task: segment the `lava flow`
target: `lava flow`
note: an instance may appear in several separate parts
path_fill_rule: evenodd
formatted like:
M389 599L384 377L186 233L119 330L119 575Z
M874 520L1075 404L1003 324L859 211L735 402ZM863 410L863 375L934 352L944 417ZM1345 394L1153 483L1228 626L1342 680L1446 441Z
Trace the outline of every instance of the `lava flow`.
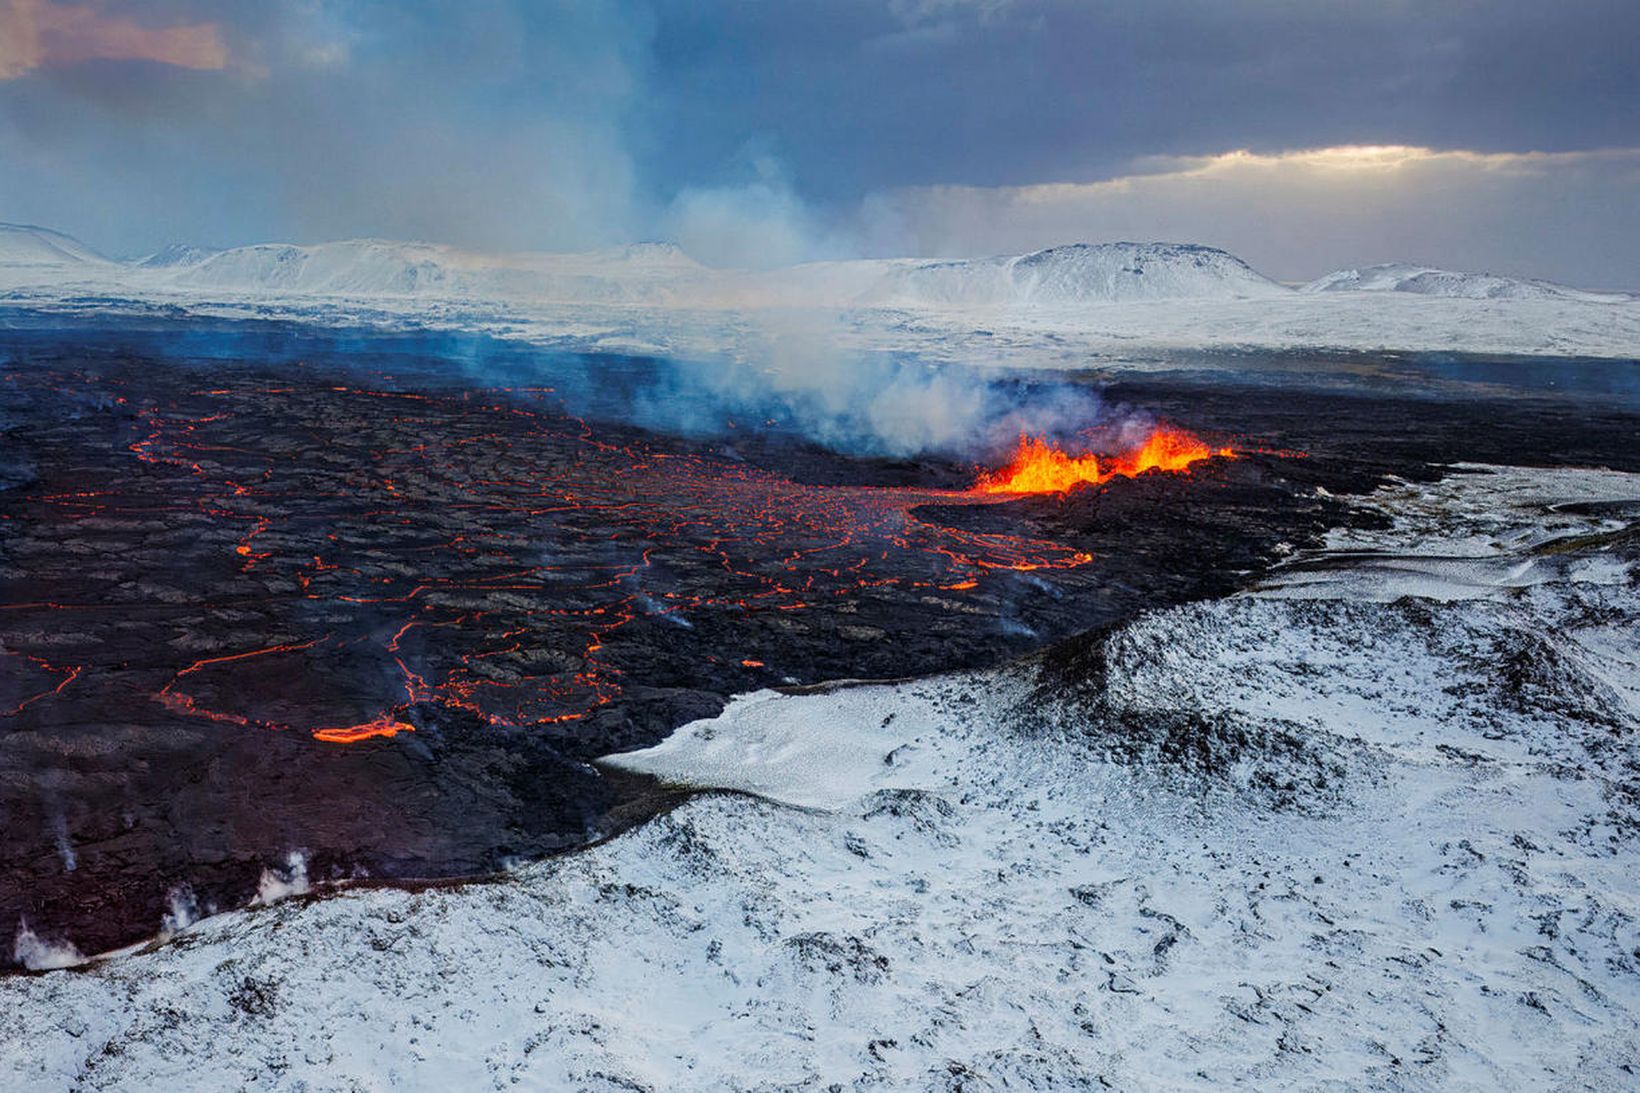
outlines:
M1099 457L1090 453L1074 457L1040 437L1021 436L1009 465L996 472L983 474L973 488L979 494L1063 493L1081 484L1099 485L1116 477L1132 477L1150 470L1181 473L1194 463L1216 456L1233 457L1233 450L1227 447L1213 448L1188 431L1166 426L1155 427L1139 447L1111 458L1102 465Z
M401 391L298 375L277 384L241 376L201 391L183 371L106 379L130 441L109 449L107 431L70 418L37 432L41 463L61 473L18 495L9 523L28 582L0 616L0 649L13 654L5 705L32 717L92 717L147 701L177 719L226 727L298 732L326 745L376 741L454 716L501 728L539 727L563 735L584 720L590 735L629 716L629 700L654 706L765 683L860 674L891 676L950 663L979 662L1074 628L1078 617L1057 586L1088 584L1089 552L1034 536L1023 522L966 528L918 511L974 501L964 490L805 484L698 444L588 423L565 412L549 389ZM26 378L42 394L72 389L70 379L36 371Z
M861 460L772 433L726 441L672 437L575 415L550 388L479 388L430 372L397 378L341 363L212 366L208 385L196 363L75 346L0 370L0 733L0 806L9 839L0 859L0 939L14 935L25 912L33 930L63 931L86 951L122 946L152 931L180 877L201 900L227 907L254 897L266 863L305 847L313 877L472 875L607 836L673 798L642 780L610 778L589 760L655 744L680 724L717 714L731 694L845 678L897 678L993 664L1151 607L1226 589L1223 575L1251 571L1271 544L1295 539L1289 487L1270 484L1255 449L1225 474L1149 475L1219 453L1184 433L1161 430L1130 451L1075 458L1036 440L1021 452L1089 472L1076 480L1134 479L1058 501L1013 493L1071 484L1015 480L1028 458L977 491L949 464ZM647 375L648 361L607 358L598 365L612 388ZM1306 501L1304 519L1334 519Z

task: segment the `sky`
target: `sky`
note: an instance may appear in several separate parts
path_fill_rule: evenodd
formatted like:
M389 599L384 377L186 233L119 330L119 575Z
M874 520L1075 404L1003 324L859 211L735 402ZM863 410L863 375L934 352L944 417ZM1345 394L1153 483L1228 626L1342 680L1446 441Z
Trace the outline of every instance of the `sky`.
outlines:
M671 239L708 264L760 267L842 256L1010 254L1068 241L1172 240L1223 246L1277 279L1302 280L1341 267L1396 260L1558 279L1588 287L1640 288L1640 4L1632 0L758 0L0 0L0 220L57 227L114 256L142 255L174 241L215 246L360 237L415 238L487 250L575 250L646 239Z

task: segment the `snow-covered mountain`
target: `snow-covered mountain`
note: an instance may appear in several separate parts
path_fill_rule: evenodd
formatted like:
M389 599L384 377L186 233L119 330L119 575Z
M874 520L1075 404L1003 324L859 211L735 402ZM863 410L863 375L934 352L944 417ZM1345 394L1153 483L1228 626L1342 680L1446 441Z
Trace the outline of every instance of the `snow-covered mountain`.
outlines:
M49 229L36 226L0 223L0 267L59 267L114 266L113 262L71 236Z
M1624 302L1632 298L1624 294L1591 292L1543 280L1517 278L1485 273L1461 272L1403 263L1392 263L1335 271L1301 287L1300 291L1308 293L1341 292L1397 292L1450 298L1504 300L1576 300L1588 302Z
M43 228L0 224L0 291L10 305L107 314L121 308L282 317L324 323L428 323L638 351L766 354L768 337L784 338L797 326L882 350L1041 367L1092 356L1223 348L1387 350L1632 358L1640 351L1640 298L1533 281L1404 265L1339 271L1295 291L1264 277L1232 254L1205 246L1165 243L1070 244L1023 255L959 260L885 259L829 261L758 271L707 268L669 243L643 243L578 254L487 254L434 244L367 239L307 245L268 243L216 251L180 244L131 262L111 261L68 236Z
M173 243L152 254L137 260L135 264L144 268L172 268L196 266L220 252L214 249L181 243Z
M228 249L189 266L175 277L176 285L199 289L332 295L490 297L568 302L684 303L692 305L741 304L749 300L780 305L959 308L1032 308L1175 299L1241 299L1284 295L1290 292L1224 251L1194 245L1149 243L1073 244L1022 255L956 261L874 260L829 263L758 273L706 269L671 244L642 244L577 255L483 255L431 244L360 240L306 246L268 244Z
M861 302L882 306L983 307L1053 306L1177 299L1242 299L1285 295L1289 290L1253 270L1242 260L1222 250L1193 244L1117 242L1058 246L1019 256L888 265L880 279L863 293Z
M574 302L663 302L669 288L698 278L706 271L671 244L641 244L582 254L483 255L440 245L367 239L310 245L263 244L227 249L176 273L176 286L204 290L312 295L489 297Z
M403 294L421 290L451 287L445 250L426 244L360 240L305 246L286 244L262 244L232 248L216 254L178 274L176 283L199 288L337 294Z

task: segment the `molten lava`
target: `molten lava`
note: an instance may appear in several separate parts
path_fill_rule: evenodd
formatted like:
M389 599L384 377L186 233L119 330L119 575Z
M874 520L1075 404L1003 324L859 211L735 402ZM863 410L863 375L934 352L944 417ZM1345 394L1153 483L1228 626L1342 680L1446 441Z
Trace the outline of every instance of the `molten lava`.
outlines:
M1092 454L1073 456L1042 438L1022 436L1009 464L1000 471L980 475L973 492L989 494L1065 492L1080 484L1101 484L1119 476L1135 476L1149 470L1182 472L1195 462L1216 456L1233 457L1230 447L1213 448L1188 431L1158 425L1138 448L1111 458L1103 464Z
M1092 455L1073 457L1042 439L1022 436L1011 463L1000 472L982 476L974 488L980 493L1001 493L1063 492L1081 483L1095 484L1109 479L1109 473L1102 475L1097 458Z
M391 737L400 732L414 732L414 726L385 713L370 721L350 726L315 729L311 735L317 740L329 743L349 744L376 737Z
M1161 425L1153 430L1138 450L1117 459L1112 474L1132 476L1154 469L1170 472L1184 471L1193 463L1215 456L1233 457L1233 451L1227 447L1214 449L1189 432Z

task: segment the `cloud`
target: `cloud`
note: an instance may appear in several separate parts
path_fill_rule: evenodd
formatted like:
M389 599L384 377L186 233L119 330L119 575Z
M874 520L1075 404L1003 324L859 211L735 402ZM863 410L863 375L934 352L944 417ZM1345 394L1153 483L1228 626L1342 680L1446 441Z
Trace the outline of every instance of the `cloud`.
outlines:
M1001 254L1073 239L1175 238L1219 244L1286 280L1342 265L1401 258L1563 278L1574 283L1632 285L1640 215L1632 153L1588 150L1640 148L1640 71L1626 46L1640 31L1640 5L1602 0L1306 4L1291 0L1091 4L1075 0L835 0L813 5L657 0L0 0L0 218L59 225L111 254L147 253L175 240L219 244L366 236L420 238L494 250L587 248L644 238L673 238L707 263L752 267L855 254ZM98 58L142 58L139 64L75 63Z
M824 4L739 4L691 0L653 0L659 21L648 139L639 149L643 173L685 185L723 185L726 164L746 139L773 137L801 194L822 205L853 202L871 191L935 184L1001 186L1113 176L1141 156L1249 148L1259 152L1356 144L1399 144L1494 151L1640 146L1640 73L1630 44L1640 35L1640 5L1628 0L1517 0L1320 3L1297 0L1155 0L1097 3L1080 0L829 0Z
M1640 149L1497 153L1397 145L1349 145L1264 154L1241 150L1199 157L1147 157L1109 180L1007 187L942 186L905 188L868 197L858 217L879 250L938 255L1020 252L1067 241L1160 240L1202 242L1230 249L1273 277L1302 280L1341 266L1403 260L1512 274L1553 277L1598 287L1636 288L1633 255L1640 229Z
M0 0L0 80L17 79L38 68L67 66L95 60L138 60L197 70L222 70L230 64L230 55L216 22L187 23L166 27L146 27L130 19L106 14L93 5L60 4L49 0Z
M259 79L231 79L172 66L77 66L40 69L30 78L0 84L0 219L59 225L112 254L142 254L176 240L223 246L273 240L303 242L367 236L434 240L491 250L582 249L643 237L654 224L636 195L627 119L642 103L648 28L641 8L615 4L354 0L344 3L266 3L261 0L168 0L176 22L218 18L233 66L255 65Z

